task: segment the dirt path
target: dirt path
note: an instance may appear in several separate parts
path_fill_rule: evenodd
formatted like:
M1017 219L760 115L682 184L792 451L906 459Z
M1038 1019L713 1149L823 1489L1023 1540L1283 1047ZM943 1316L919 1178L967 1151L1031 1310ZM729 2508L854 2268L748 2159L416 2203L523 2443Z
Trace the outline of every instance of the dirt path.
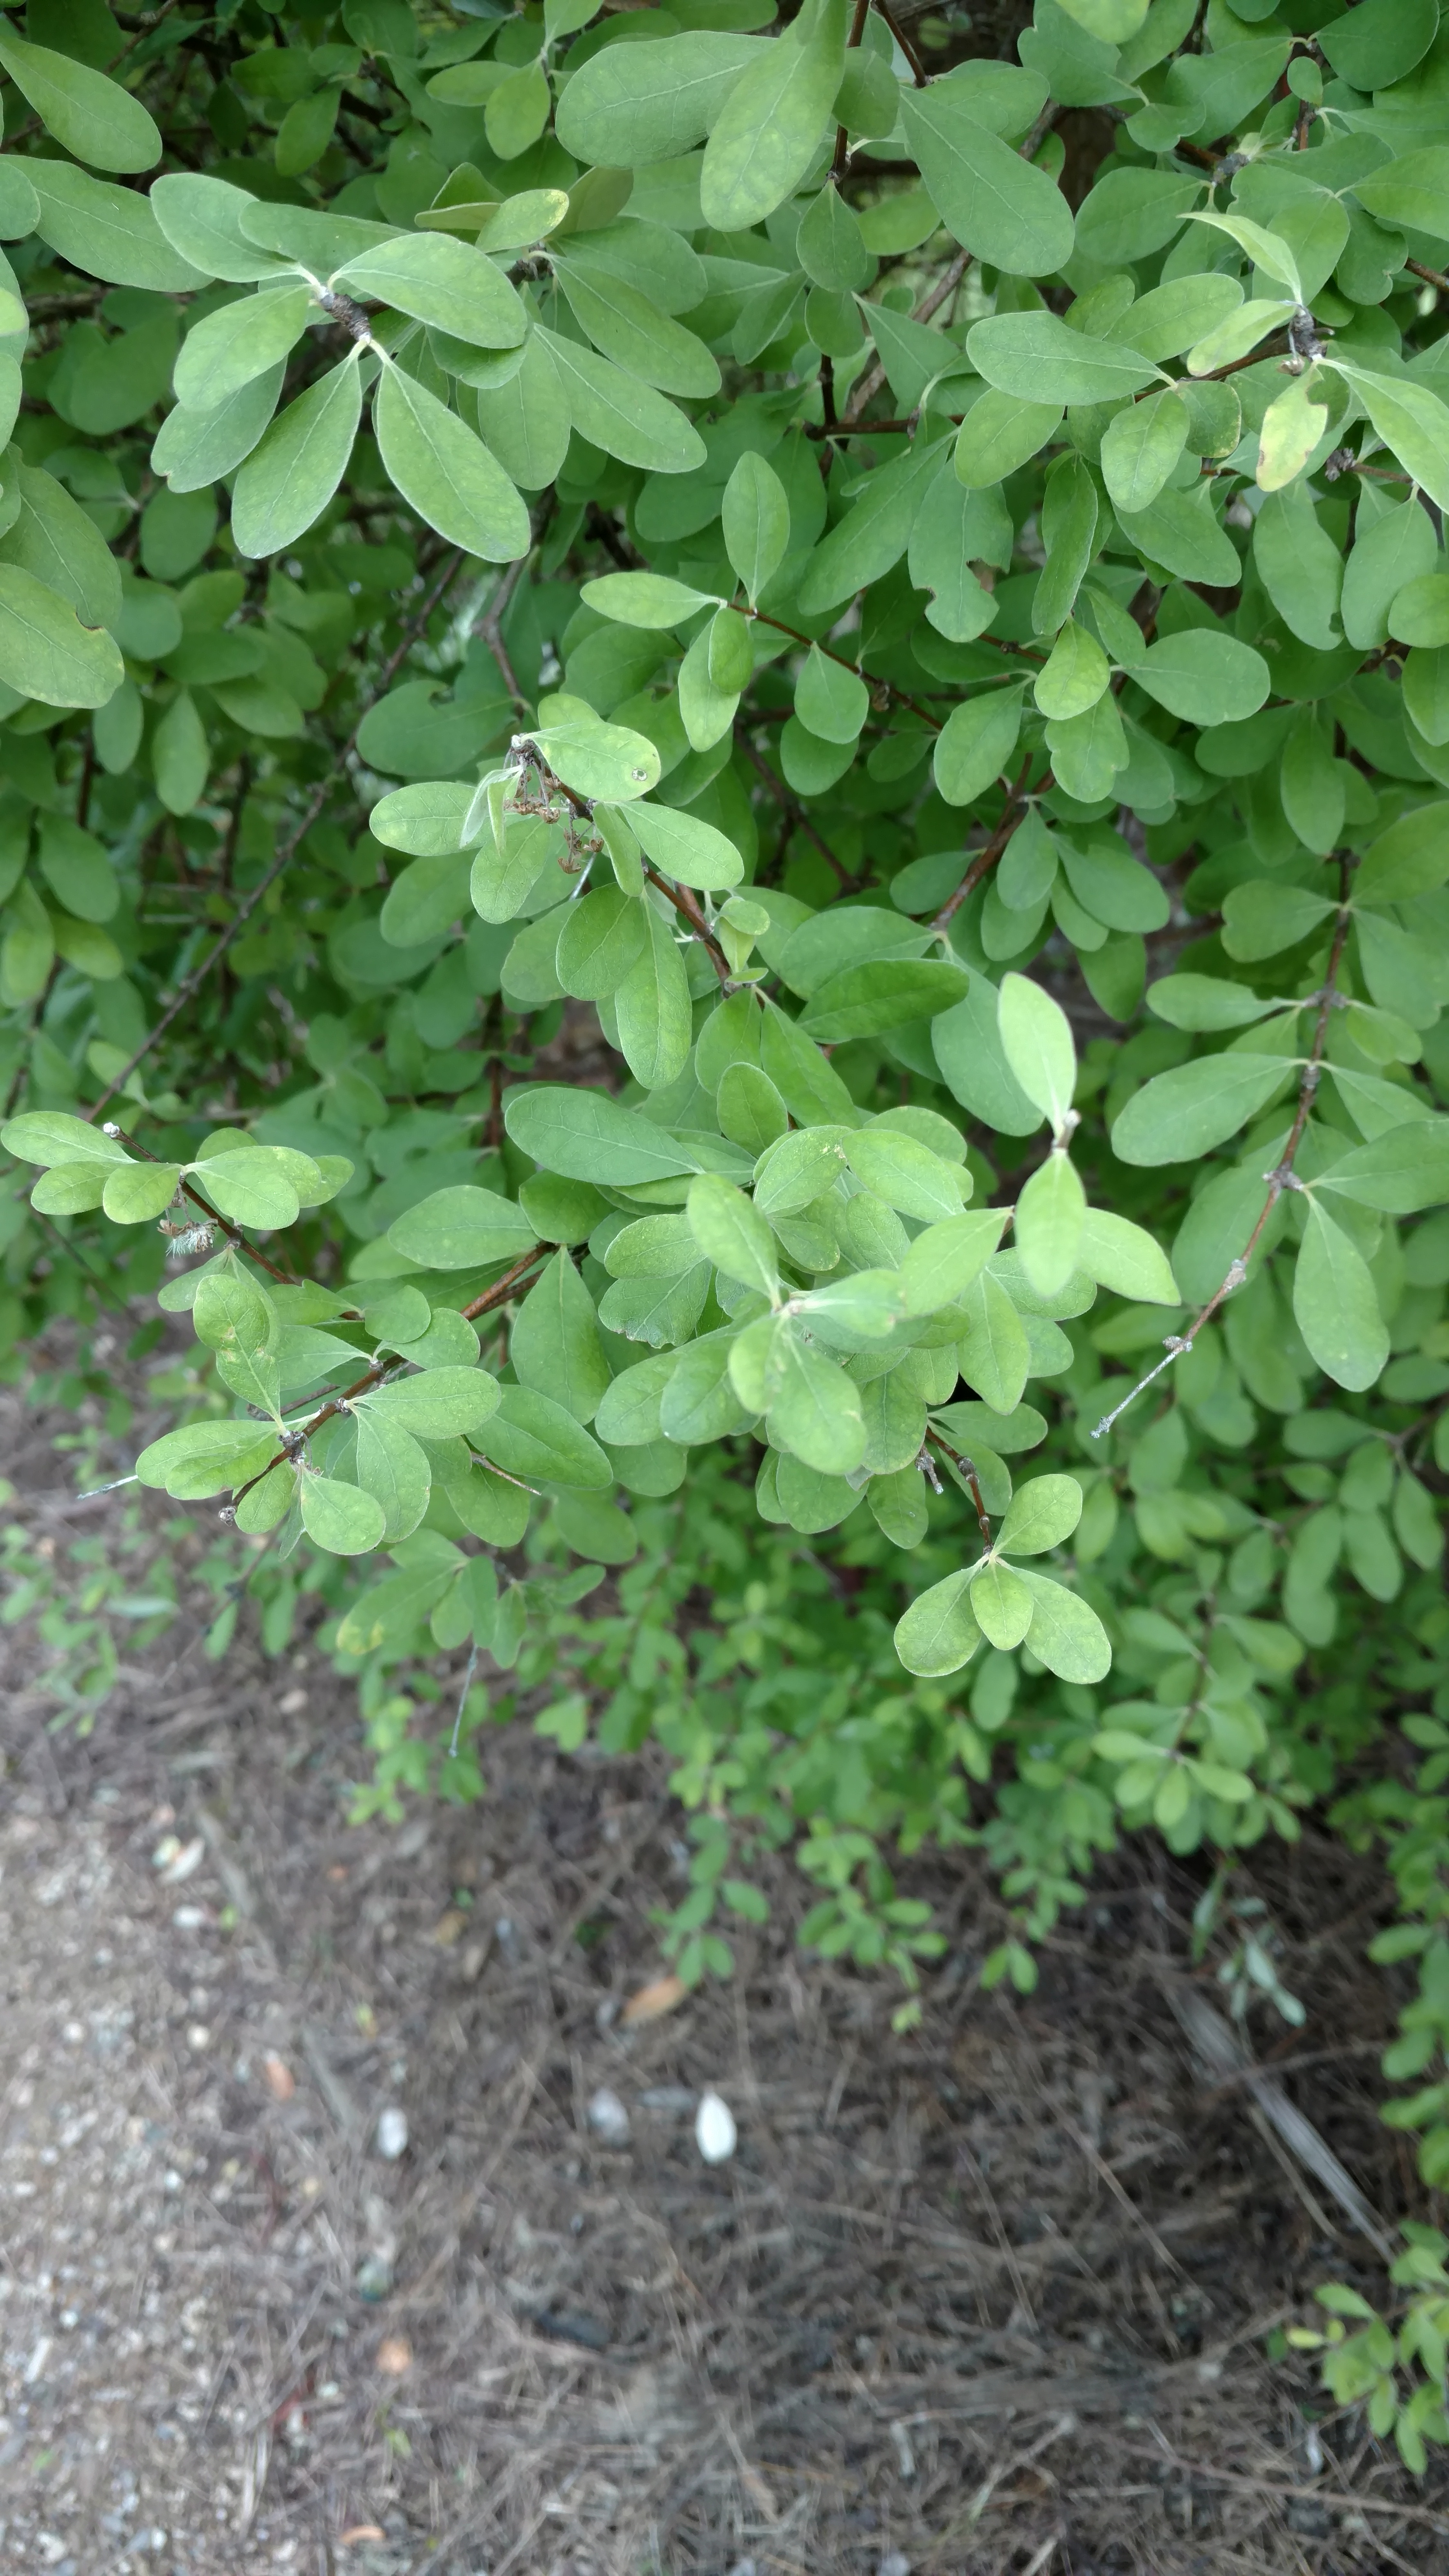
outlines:
M647 1910L674 1882L677 1822L661 1766L563 1759L518 1728L490 1742L484 1806L352 1831L343 1818L359 1745L350 1695L314 1657L267 1665L246 1643L224 1665L126 1666L91 1736L48 1733L32 1638L11 1629L0 1891L0 2567L82 2576L243 2576L278 2567L351 2576L721 2576L1377 2576L1442 2567L1449 2519L1356 2424L1324 2419L1309 2377L1266 2362L1262 2336L1330 2273L1374 2281L1364 2247L1333 2237L1229 2090L1200 2090L1160 1984L1192 1893L1127 1856L1056 1945L1028 2002L980 1995L972 1966L996 1935L991 1888L969 1863L915 1870L953 1933L920 2033L890 2034L891 1992L800 1959L790 1942L801 1895L782 1868L773 1917L733 1981L630 2033L617 2009L658 1967ZM1374 1900L1374 1883L1314 1887L1313 1847L1264 1887L1288 1942L1284 1974L1311 2007L1296 2053L1332 2052L1287 2082L1383 2213L1398 2215L1405 2178L1370 2091L1391 2000L1338 1923ZM706 2083L725 2093L740 2127L736 2157L710 2170L694 2149L693 2110ZM628 2138L610 2144L588 2115L602 2086L625 2106ZM378 2151L384 2111L407 2123L401 2155Z

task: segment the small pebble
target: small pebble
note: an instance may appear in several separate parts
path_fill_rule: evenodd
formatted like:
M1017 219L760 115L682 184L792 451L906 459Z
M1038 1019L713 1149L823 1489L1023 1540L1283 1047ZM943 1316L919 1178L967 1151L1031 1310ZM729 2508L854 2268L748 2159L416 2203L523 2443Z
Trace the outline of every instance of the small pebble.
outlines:
M185 1931L201 1929L207 1920L205 1909L192 1904L183 1904L174 1909L172 1920L175 1928Z
M727 2104L717 2092L707 2089L700 2098L695 2123L696 2142L702 2158L711 2165L725 2162L733 2156L737 2142L736 2123Z
M407 2119L403 2111L395 2106L388 2106L379 2116L376 2127L375 2140L377 2151L386 2161L397 2161L407 2149L409 2135Z
M595 2091L588 2103L586 2115L589 2125L605 2145L620 2147L628 2143L630 2133L629 2112L613 2089L605 2087Z

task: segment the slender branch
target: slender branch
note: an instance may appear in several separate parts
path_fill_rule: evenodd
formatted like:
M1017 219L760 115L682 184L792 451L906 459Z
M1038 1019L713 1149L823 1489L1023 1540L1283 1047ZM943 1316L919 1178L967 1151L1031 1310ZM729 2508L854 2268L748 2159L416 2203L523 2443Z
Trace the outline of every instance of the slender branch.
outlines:
M279 1268L197 1190L189 1180L183 1178L179 1185L182 1192L198 1209L209 1223L222 1233L233 1250L245 1253L280 1284L302 1285L296 1276ZM144 1162L158 1165L164 1160L141 1145L115 1122L106 1121L102 1131L106 1136L119 1141Z
M803 806L799 804L756 748L743 726L737 726L735 736L737 742L769 791L779 803L793 826L808 837L838 876L843 892L856 892L860 882L850 874L824 838Z
M893 36L910 69L917 90L929 86L929 76L914 41L905 31L887 0L874 0L874 4Z
M852 24L847 37L847 51L858 48L862 41L871 0L855 0ZM847 129L843 123L838 126L832 164L832 177L838 182L845 170L849 149Z
M971 1460L955 1449L935 1427L931 1425L927 1433L928 1440L934 1442L956 1466L969 1489L976 1511L984 1545L989 1552L993 1545L992 1531L976 1471Z
M123 1087L212 972L290 861L328 802L336 776L354 750L365 715L386 692L412 645L416 642L463 561L461 548L451 554L443 573L386 663L348 738L293 831L285 837L272 864L250 892L205 959L192 971L134 1053L84 1115L91 1120Z
M322 1426L390 1376L400 1363L392 1358L374 1364L303 1423L286 1432L283 1445L262 1470L235 1493L229 1511L233 1516L239 1503L279 1465L294 1463L307 1442ZM504 1303L527 1271L552 1249L536 1243L507 1273L460 1312L470 1321Z
M722 990L729 991L732 979L729 964L693 894L687 888L677 885L662 875L649 860L643 858L642 865L645 878L662 892L689 924L695 938L703 945L718 976Z
M526 554L508 567L495 591L484 616L479 621L475 630L483 639L511 696L520 706L527 703L501 636L501 622L511 604L528 559Z
M1442 292L1449 293L1449 277L1413 259L1407 259L1404 264L1410 272Z
M952 259L942 277L913 309L911 318L917 322L926 323L956 291L972 258L970 251L962 250ZM842 418L847 425L857 422L869 402L886 382L886 369L877 361L853 389Z
M1000 858L1017 827L1025 807L1025 788L1030 766L1029 755L1009 790L1006 804L996 830L980 852L973 858L960 884L948 898L930 925L934 933L944 933L958 909ZM1042 789L1052 782L1049 772Z
M826 657L862 680L877 701L885 694L908 707L936 732L942 730L941 722L908 693L886 678L870 673L823 643L815 646ZM808 649L816 643L816 639L758 608L746 605L739 613L784 634Z
M1096 1440L1108 1433L1141 1393L1192 1347L1197 1336L1234 1290L1246 1281L1251 1260L1284 1190L1301 1187L1292 1168L1309 1121L1320 1082L1330 1022L1337 995L1337 980L1352 919L1346 896L1351 860L1341 856L1339 911L1324 984L1316 998L1318 1007L1309 1054L1303 1066L1295 1115L1279 1161L1266 1176L1268 1194L1241 1253L1232 1261L1221 1283L1181 1336L1168 1336L1164 1357L1129 1392L1115 1408L1096 1425L1091 1436Z

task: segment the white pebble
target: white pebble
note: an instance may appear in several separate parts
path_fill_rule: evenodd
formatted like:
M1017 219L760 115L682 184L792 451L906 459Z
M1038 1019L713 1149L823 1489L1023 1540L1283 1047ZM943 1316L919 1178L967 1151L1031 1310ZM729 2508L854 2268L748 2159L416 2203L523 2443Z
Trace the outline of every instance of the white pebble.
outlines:
M695 2124L696 2142L702 2158L709 2164L723 2163L733 2155L737 2142L736 2124L728 2105L717 2092L708 2088L700 2097Z
M596 2090L588 2102L586 2116L590 2127L607 2146L623 2146L628 2142L630 2134L629 2113L615 2091L606 2087Z
M390 2105L379 2116L375 2133L377 2152L386 2160L397 2161L407 2149L409 2135L407 2119L403 2111Z

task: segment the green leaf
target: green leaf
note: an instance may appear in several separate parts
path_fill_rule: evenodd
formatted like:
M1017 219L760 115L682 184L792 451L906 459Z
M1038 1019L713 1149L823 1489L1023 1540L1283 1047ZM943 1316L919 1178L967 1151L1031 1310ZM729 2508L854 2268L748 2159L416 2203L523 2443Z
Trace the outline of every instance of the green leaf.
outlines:
M613 1478L606 1453L561 1404L533 1388L505 1387L481 1445L487 1457L505 1473L532 1483L543 1482L596 1491L606 1490Z
M1190 1031L1218 1031L1242 1027L1267 1016L1278 1006L1235 983L1218 976L1184 973L1167 976L1149 987L1146 999L1155 1015L1175 1028Z
M215 410L250 381L284 359L301 337L312 309L312 295L304 284L268 287L230 301L203 317L188 334L176 364L175 379L177 399L188 408L204 411Z
M285 364L280 362L212 412L195 412L178 405L164 421L151 450L152 469L165 477L173 493L185 494L209 488L218 478L233 471L255 448L273 415L285 375Z
M1437 802L1406 813L1371 843L1354 881L1354 897L1358 903L1398 903L1441 886L1449 876L1449 804Z
M528 513L516 489L472 431L417 381L390 364L379 381L374 401L374 425L385 467L403 496L441 536L487 562L509 562L525 554L532 540Z
M1330 651L1341 638L1337 615L1343 576L1343 561L1340 552L1318 520L1310 497L1301 485L1290 490L1269 492L1254 522L1253 560L1273 604L1291 632L1317 651Z
M989 490L1042 450L1063 418L1062 404L1024 398L991 388L979 397L966 414L958 431L954 454L954 469L957 479L969 490Z
M512 1094L505 1101L504 1124L514 1142L544 1168L567 1177L618 1188L697 1171L698 1160L657 1125L599 1091L542 1085Z
M846 1134L842 1140L844 1155L856 1177L885 1204L931 1227L960 1213L965 1192L961 1173L911 1134L879 1125Z
M1337 1383L1354 1391L1372 1386L1381 1373L1389 1354L1389 1335L1369 1268L1349 1236L1310 1197L1305 1232L1294 1271L1293 1314L1312 1358Z
M1272 879L1257 879L1231 888L1225 898L1223 946L1233 960L1252 962L1298 943L1337 911L1334 901L1301 887L1286 886Z
M617 886L601 888L566 906L556 954L556 971L563 991L582 999L599 999L614 992L641 956L649 936L645 905L637 898L625 896Z
M630 805L658 783L661 765L658 748L646 737L627 728L609 725L581 713L580 718L539 728L529 736L554 774L582 797Z
M532 1248L535 1239L532 1227L520 1209L492 1191L464 1184L435 1191L394 1222L387 1239L405 1257L431 1269L452 1270L514 1263Z
M878 964L853 967L831 977L815 991L797 1027L820 1043L838 1043L852 1038L872 1036L918 1020L932 1019L962 999L969 985L968 971L945 963L888 960Z
M897 1624L893 1635L897 1656L907 1670L925 1678L943 1677L966 1665L981 1642L981 1633L971 1607L969 1572L963 1571L950 1575L917 1597Z
M1449 1200L1449 1119L1415 1117L1340 1155L1317 1177L1314 1188L1396 1216L1414 1213Z
M797 594L800 610L812 617L836 606L888 573L906 552L923 491L941 470L941 450L918 439L915 445L872 474L859 498L815 548Z
M711 128L700 173L700 204L706 224L724 232L742 232L765 219L791 195L809 169L824 132L844 64L846 17L844 0L819 0L819 6L803 14L757 57L732 88Z
M657 41L605 47L574 71L560 99L555 125L560 144L583 164L636 168L682 155L708 135L744 71L766 51L766 40L739 33L691 31Z
M418 1527L428 1506L432 1482L427 1453L404 1425L369 1408L358 1411L355 1456L355 1472L359 1489L379 1503L384 1511L383 1543L391 1546L411 1535Z
M369 1553L381 1543L386 1526L386 1513L381 1501L358 1487L308 1471L301 1478L299 1488L301 1518L308 1535L327 1553L346 1556Z
M1032 1479L1015 1490L996 1536L996 1548L1009 1555L1036 1555L1063 1545L1076 1528L1082 1512L1082 1490L1076 1479L1067 1475L1047 1475Z
M716 604L711 595L660 574L628 572L605 575L585 583L580 591L584 604L618 623L641 629L668 629L691 620L700 609Z
M599 1334L594 1302L567 1251L560 1250L540 1275L515 1316L509 1340L509 1356L520 1383L559 1402L575 1420L585 1425L593 1420L612 1379Z
M1132 347L1086 336L1047 311L1000 314L975 324L967 335L967 353L982 376L1002 393L1033 404L1042 402L1045 387L1068 405L1118 401L1152 383L1160 371Z
M22 696L60 707L102 707L124 680L124 664L110 633L82 626L72 607L20 566L0 562L0 679Z
M106 1178L101 1203L106 1214L118 1223L131 1224L158 1218L169 1205L176 1192L181 1174L180 1165L164 1164L128 1164L112 1170Z
M129 173L150 169L161 157L164 143L156 124L142 104L104 74L62 52L22 41L6 27L0 38L0 63L51 134L76 160L107 170Z
M335 276L349 291L393 307L457 338L488 349L507 349L521 344L527 332L527 314L515 289L491 261L460 240L441 232L394 236L344 263Z
M1367 413L1375 433L1392 450L1411 477L1441 508L1449 507L1449 409L1427 386L1370 372L1340 357L1329 362L1349 383Z
M130 1159L118 1139L106 1136L102 1130L65 1112L30 1112L10 1119L0 1130L0 1146L17 1158L51 1168L73 1163L127 1164Z
M790 524L789 506L784 487L766 459L749 450L736 462L725 488L721 510L722 528L727 556L752 605L778 569L788 549Z
M959 806L973 804L1002 773L1015 750L1020 730L1022 702L1020 686L1013 684L1001 690L982 694L955 705L936 741L932 762L936 784L946 803Z
M901 114L906 136L931 197L954 237L980 261L1013 275L1042 276L1061 270L1072 256L1074 232L1071 208L1049 175L1026 161L970 114L970 91L956 83L937 82L926 88L901 91ZM1063 400L1094 399L1065 393Z
M869 713L870 699L865 683L834 656L828 657L813 644L797 677L795 692L795 713L801 723L821 741L850 745L857 741Z
M257 247L241 229L241 214L256 201L245 191L213 176L185 171L164 174L152 183L148 202L171 249L203 275L231 283L254 283L281 273L283 265L273 254Z
M1240 721L1256 712L1269 696L1271 681L1267 662L1255 650L1216 628L1183 630L1144 649L1125 665L1131 678L1170 713L1202 727Z
M689 1054L692 1032L692 1004L679 943L650 901L644 904L647 939L638 958L620 984L614 999L619 1045L631 1072L649 1091L663 1090L683 1072Z
M232 1490L263 1471L276 1452L276 1438L271 1426L251 1422L213 1421L188 1425L148 1445L136 1459L136 1476L145 1487L162 1489L178 1500L198 1500Z
M717 1174L705 1173L691 1181L687 1205L690 1230L702 1256L729 1278L775 1301L779 1288L779 1270L774 1240L769 1227L743 1193Z
M1112 1149L1122 1161L1138 1166L1191 1160L1223 1142L1273 1099L1296 1073L1296 1067L1280 1058L1231 1051L1177 1067L1150 1080L1127 1103L1112 1128Z
M1005 1222L1005 1209L967 1211L926 1227L912 1242L897 1272L908 1316L931 1314L957 1301L997 1248Z
M240 554L255 558L285 551L315 522L332 498L346 470L360 417L361 397L360 367L351 357L327 373L274 421L243 465L233 492L231 527Z
M821 1474L846 1476L861 1465L865 1449L865 1430L858 1390L844 1369L803 1344L789 1328L780 1336L779 1372L766 1421L772 1444L787 1450Z
M1056 1148L1030 1177L1017 1200L1014 1223L1017 1244L1030 1286L1042 1297L1053 1298L1080 1266L1081 1239L1086 1208L1082 1183L1065 1151Z
M1449 151L1437 144L1389 161L1354 183L1354 195L1365 210L1385 224L1401 226L1449 242ZM1415 0L1405 0L1404 11L1393 16L1416 16L1422 21L1427 14L1422 4L1415 10ZM1376 11L1369 0L1371 17L1377 17L1383 36L1389 36L1389 24L1381 3ZM1375 73L1371 85L1376 90L1386 88L1398 75Z
M582 438L623 462L656 473L679 474L696 471L705 461L705 444L684 413L664 396L592 350L541 327L538 334L553 362L575 427Z
M434 782L399 788L382 797L369 813L368 824L373 836L386 847L427 857L454 854L464 849L463 829L476 797L472 785Z
M1021 1320L1006 1290L988 1269L968 1285L958 1302L967 1324L958 1349L960 1373L994 1411L1008 1416L1018 1407L1031 1363L1031 1348Z
M1059 1005L1034 980L1016 973L1008 973L1002 980L998 1004L999 1038L1013 1079L1027 1099L1046 1117L1058 1136L1065 1128L1076 1082L1076 1055L1070 1025Z
M624 278L572 251L557 261L559 283L574 318L602 353L644 384L677 396L704 400L719 391L720 365L704 342L690 329L659 310L658 305Z
M1089 1685L1104 1678L1111 1665L1111 1649L1107 1634L1098 1616L1086 1601L1048 1578L1027 1570L1020 1576L1033 1596L1033 1615L1025 1641L1029 1649L1047 1669L1066 1681Z
M158 721L152 739L152 769L158 795L167 812L179 816L192 812L204 792L210 765L210 751L205 729L190 693L181 689Z
M1030 1625L1034 1606L1031 1594L1022 1578L1010 1567L991 1560L972 1581L970 1595L972 1612L988 1642L1000 1650L1011 1650L1022 1641Z
M1083 713L1095 705L1109 685L1110 667L1099 643L1085 628L1070 619L1059 632L1050 655L1033 686L1037 708L1051 720L1066 720Z
M27 163L27 174L40 202L39 233L49 246L86 275L159 293L189 292L207 283L205 275L172 250L145 196L91 177L89 173L62 161L37 158Z
M640 800L629 807L629 825L648 858L669 877L679 883L708 892L721 892L741 882L745 868L739 851L728 837L697 814Z
M1110 1211L1089 1207L1085 1212L1077 1254L1078 1266L1085 1274L1118 1295L1141 1302L1176 1305L1182 1302L1170 1263L1151 1235L1138 1225Z

